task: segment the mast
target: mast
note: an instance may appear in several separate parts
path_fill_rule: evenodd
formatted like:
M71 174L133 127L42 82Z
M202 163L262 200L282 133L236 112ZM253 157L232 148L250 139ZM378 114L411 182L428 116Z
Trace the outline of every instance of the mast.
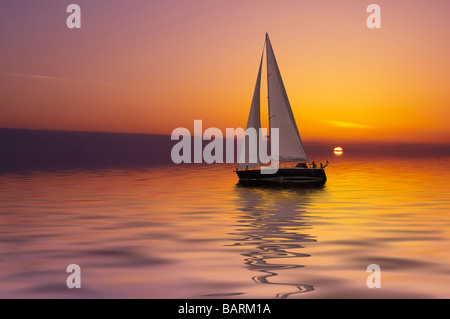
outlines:
M268 109L268 132L269 140L270 142L271 128L271 119L270 104L271 106L270 99L269 80L269 62L268 55L269 57L268 49L266 49L266 61L267 89ZM266 31L265 38L265 46L268 47L268 42L270 42L269 37L267 32Z

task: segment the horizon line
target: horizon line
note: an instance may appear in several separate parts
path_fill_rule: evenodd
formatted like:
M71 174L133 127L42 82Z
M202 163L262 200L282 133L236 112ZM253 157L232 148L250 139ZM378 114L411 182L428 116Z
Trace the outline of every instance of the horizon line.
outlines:
M434 142L421 142L399 141L377 140L356 140L342 139L341 141L331 140L327 141L322 138L318 139L312 139L309 141L305 141L302 139L303 144L330 144L330 143L343 145L350 144L364 144L377 145L381 144L390 145L394 145L398 144L405 145L418 145L441 146L449 146L450 148L450 143ZM0 127L0 130L32 131L36 131L60 133L76 133L99 134L111 134L134 135L147 135L166 136L170 138L171 134L155 133L129 132L98 131L67 130L59 129L40 129L20 128ZM191 137L201 137L196 135L191 135ZM225 135L222 139L227 139Z

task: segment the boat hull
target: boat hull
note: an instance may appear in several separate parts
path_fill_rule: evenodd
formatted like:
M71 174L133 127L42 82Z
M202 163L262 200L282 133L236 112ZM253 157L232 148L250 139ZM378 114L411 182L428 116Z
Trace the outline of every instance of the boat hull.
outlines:
M325 170L320 168L299 168L294 167L290 168L279 168L276 173L272 174L261 174L261 169L237 170L236 172L239 178L239 182L253 182L278 183L282 183L286 184L289 183L312 184L322 184L326 182L326 177Z

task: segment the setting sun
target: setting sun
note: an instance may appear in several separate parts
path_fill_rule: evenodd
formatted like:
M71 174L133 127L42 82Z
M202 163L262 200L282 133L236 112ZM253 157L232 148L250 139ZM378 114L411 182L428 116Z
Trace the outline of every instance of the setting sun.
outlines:
M343 148L338 146L339 147L335 147L334 150L334 154L338 156L342 155L343 153Z

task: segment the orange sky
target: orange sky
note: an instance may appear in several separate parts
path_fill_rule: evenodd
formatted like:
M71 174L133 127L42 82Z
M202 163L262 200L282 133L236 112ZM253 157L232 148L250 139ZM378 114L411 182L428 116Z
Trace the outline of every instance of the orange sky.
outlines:
M180 126L192 129L194 119L203 119L203 127L245 127L256 78L265 32L269 34L303 141L392 141L446 143L450 132L447 120L450 116L450 17L450 2L417 0L337 1L332 0L310 1L295 0L291 1L154 1L134 0L86 1L75 1L82 9L82 29L70 30L65 25L67 5L74 1L19 1L7 0L0 3L0 52L0 127L42 129L170 134L173 129ZM375 30L366 27L366 6L372 2L381 5L382 28ZM265 81L262 86L262 102L267 94Z

